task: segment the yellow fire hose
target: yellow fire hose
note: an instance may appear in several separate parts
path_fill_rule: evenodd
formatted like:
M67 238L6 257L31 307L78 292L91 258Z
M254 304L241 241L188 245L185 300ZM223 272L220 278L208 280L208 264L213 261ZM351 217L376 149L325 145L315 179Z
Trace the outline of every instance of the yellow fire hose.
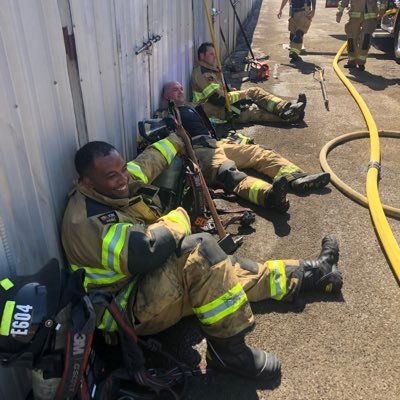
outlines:
M334 58L333 65L335 72L350 92L357 103L362 113L368 128L368 132L362 131L354 132L341 136L331 141L324 146L320 153L320 163L323 170L331 173L332 183L340 190L354 200L363 205L368 205L375 228L398 282L400 283L400 249L387 220L384 212L384 208L387 214L396 218L400 218L400 210L389 206L382 206L379 195L378 188L378 182L380 166L380 150L379 135L383 137L400 137L400 132L394 131L384 131L378 132L377 127L365 102L348 79L347 79L338 66L338 60L348 44L344 43ZM330 150L336 146L347 141L368 136L368 133L370 138L370 161L368 167L366 186L367 197L363 196L346 185L332 172L328 165L326 157Z

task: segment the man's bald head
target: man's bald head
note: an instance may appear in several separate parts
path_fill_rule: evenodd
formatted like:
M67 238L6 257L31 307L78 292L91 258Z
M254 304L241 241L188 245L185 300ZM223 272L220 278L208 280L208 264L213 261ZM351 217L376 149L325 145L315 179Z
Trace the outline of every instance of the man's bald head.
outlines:
M167 100L168 101L173 101L177 106L182 105L186 102L184 91L182 86L179 82L175 81L170 81L164 85L163 92L163 98Z

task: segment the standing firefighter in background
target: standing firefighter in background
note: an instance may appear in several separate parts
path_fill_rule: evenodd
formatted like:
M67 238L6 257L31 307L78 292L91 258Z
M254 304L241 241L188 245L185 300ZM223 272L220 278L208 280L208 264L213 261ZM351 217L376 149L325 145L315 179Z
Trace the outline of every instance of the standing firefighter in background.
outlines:
M380 2L376 0L341 0L338 6L338 10L336 16L336 21L340 23L344 9L348 8L349 19L345 26L345 30L347 37L347 41L348 63L343 67L351 69L357 68L361 71L365 71L365 66L368 53L371 43L372 34L376 28L378 17L383 15L385 11L387 3L386 1Z
M235 122L240 123L257 123L280 122L295 122L304 120L304 110L306 106L306 98L305 94L299 94L297 102L293 103L276 96L258 87L251 87L245 90L234 90L227 92L224 91L224 83L217 65L217 60L215 50L212 43L204 42L198 49L198 65L193 71L191 78L191 83L193 94L193 103L199 104L203 104L204 110L212 123L217 124L223 124L229 121L230 116L226 109L226 95L228 96ZM240 101L244 100L253 104L245 110L240 110Z
M76 189L72 192L64 215L62 229L62 241L69 264L73 270L85 269L84 285L87 290L101 290L111 294L134 326L138 335L153 335L170 327L187 315L195 315L207 339L208 346L207 359L210 367L232 372L257 379L266 380L279 376L281 367L278 359L270 353L248 346L245 342L245 335L254 326L254 319L249 302L272 298L277 300L292 301L304 290L313 289L328 293L338 292L342 286L342 278L337 266L339 251L336 239L331 235L324 237L319 257L313 260L269 260L261 263L224 253L212 236L205 233L191 234L189 217L183 208L178 208L161 217L152 198L139 195L137 190L145 184L131 174L130 163L126 163L114 147L104 142L90 142L76 152L75 165L80 178ZM116 323L108 312L98 308L97 315L98 327L107 331L116 331ZM159 164L159 172L166 166Z
M289 56L291 60L295 61L300 59L300 53L302 48L304 35L308 32L313 18L315 14L316 0L283 0L277 15L278 19L280 19L282 15L282 11L288 1L290 1L290 7L288 25L288 29L290 33L290 41Z

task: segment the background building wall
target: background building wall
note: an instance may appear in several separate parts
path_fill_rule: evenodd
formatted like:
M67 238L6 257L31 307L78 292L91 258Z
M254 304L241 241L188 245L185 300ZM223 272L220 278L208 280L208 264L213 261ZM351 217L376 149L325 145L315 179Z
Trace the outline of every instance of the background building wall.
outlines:
M89 140L104 140L113 144L128 158L136 155L136 127L139 120L150 116L159 106L161 89L166 82L173 79L182 82L187 90L198 46L201 42L211 39L202 0L0 0L0 260L0 277L34 273L51 258L55 258L65 265L59 239L59 228L68 193L75 177L73 158L75 151ZM217 10L214 23L217 40L222 57L226 55L227 49L221 40L219 29L223 31L230 52L234 49L239 28L229 2L225 0L208 0L208 6ZM0 369L0 399L23 399L29 387L29 380L25 371ZM241 0L237 5L239 16L244 22L257 0ZM148 51L135 54L149 39L152 44Z

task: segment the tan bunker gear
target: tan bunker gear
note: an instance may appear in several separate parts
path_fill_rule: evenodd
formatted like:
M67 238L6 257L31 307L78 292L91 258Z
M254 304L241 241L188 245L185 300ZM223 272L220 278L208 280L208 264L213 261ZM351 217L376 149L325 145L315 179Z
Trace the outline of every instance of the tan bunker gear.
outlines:
M227 93L232 110L235 116L235 121L241 123L246 123L251 122L258 123L277 122L290 120L284 116L284 112L290 107L291 103L272 94L258 87L252 87L245 90L241 90L231 91ZM191 78L191 84L193 93L193 97L192 101L197 104L201 103L210 121L216 124L222 124L227 122L229 118L225 106L226 102L223 87L223 83L217 68L209 65L203 62L198 62L198 66L193 70ZM253 106L248 109L241 111L237 104L241 97L245 97L253 102ZM291 120L299 119L297 114Z
M72 270L85 269L85 290L101 290L111 293L140 336L155 334L177 323L183 316L195 314L210 345L209 359L215 368L228 369L254 378L269 379L280 373L280 362L276 357L264 351L248 347L244 341L244 334L255 322L248 301L258 301L269 298L288 301L294 299L302 287L320 289L326 292L335 292L341 289L342 281L337 265L339 253L335 238L325 237L319 257L315 260L270 260L260 263L234 256L228 256L219 246L211 235L204 233L191 235L189 218L185 210L180 207L163 216L158 213L156 197L149 194L149 187L144 184L143 175L150 181L155 178L154 174L168 163L180 142L173 136L151 146L150 151L155 157L154 148L165 158L158 157L157 167L149 167L148 158L143 156L128 164L128 171L133 171L128 182L129 196L125 198L111 198L80 182L71 194L64 216L62 227L62 243ZM96 312L97 327L110 332L117 330L117 324L107 310L98 308Z
M290 52L289 56L294 59L298 58L301 52L304 39L304 36L308 31L310 27L312 20L310 16L310 11L316 9L312 7L312 3L315 7L315 2L301 0L292 0L290 3L290 10L289 12L290 16L288 22L288 29L290 33Z
M372 34L375 30L377 26L377 21L378 15L383 13L386 7L386 1L370 0L341 0L338 6L337 17L339 21L343 13L344 9L348 8L348 13L349 19L345 26L345 30L347 37L348 66L365 66L367 57L371 44Z

